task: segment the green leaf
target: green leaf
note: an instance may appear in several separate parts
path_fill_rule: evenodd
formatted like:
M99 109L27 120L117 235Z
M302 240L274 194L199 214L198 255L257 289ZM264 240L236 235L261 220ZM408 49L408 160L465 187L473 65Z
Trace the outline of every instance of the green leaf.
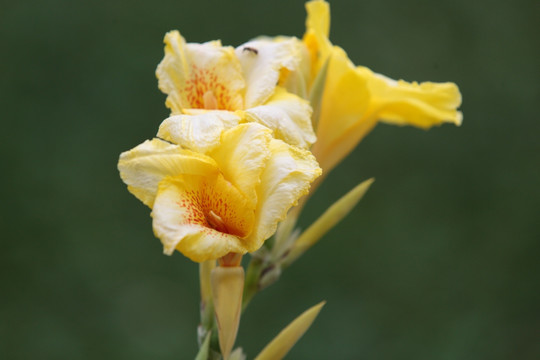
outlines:
M278 334L261 352L254 360L278 360L282 359L309 328L326 302L323 301L307 310L299 316Z
M319 120L321 109L321 104L325 86L328 66L330 58L329 56L317 74L311 88L310 93L309 99L313 109L312 120L312 124L313 128L317 133L317 128Z
M352 210L365 194L375 179L371 178L361 183L354 188L328 208L310 227L301 234L293 245L290 252L284 260L282 265L287 266L293 262L308 249L316 243L330 230L346 216Z
M209 352L209 347L211 335L211 331L209 331L203 343L200 348L195 360L208 360Z

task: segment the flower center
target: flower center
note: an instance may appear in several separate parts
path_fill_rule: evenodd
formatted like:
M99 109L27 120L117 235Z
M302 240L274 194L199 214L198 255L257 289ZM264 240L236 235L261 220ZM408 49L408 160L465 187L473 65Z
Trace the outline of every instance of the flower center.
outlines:
M183 90L191 108L195 109L218 110L237 110L232 108L230 90L220 82L214 68L200 68L193 64L189 79L186 81L186 85Z
M209 110L214 110L218 109L218 102L216 97L213 91L209 90L204 93L203 98L204 109Z
M221 217L218 215L212 210L210 210L206 215L205 217L209 225L214 229L220 232L227 233L229 233L227 226Z

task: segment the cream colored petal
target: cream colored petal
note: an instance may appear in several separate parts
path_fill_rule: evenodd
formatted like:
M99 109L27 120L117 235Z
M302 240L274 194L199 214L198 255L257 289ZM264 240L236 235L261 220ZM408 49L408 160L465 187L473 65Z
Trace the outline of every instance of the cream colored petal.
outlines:
M281 41L274 41L271 39L257 39L246 43L236 48L236 54L241 64L247 84L245 99L245 108L247 109L263 104L272 95L279 80L282 69L287 69L291 71L298 69L301 60L301 56L298 40L294 38L284 39Z
M210 111L196 115L178 115L170 117L162 122L159 128L157 136L168 141L181 145L183 147L202 153L206 153L216 147L220 142L222 132L233 127L239 123L240 119L236 114L226 111Z
M267 160L270 155L269 144L271 140L271 131L263 126L253 123L245 123L228 130L222 134L221 144L208 154L216 161L225 179L235 186L249 201L249 206L254 208L257 201L258 202L256 188L260 181L260 177Z
M410 125L426 129L444 123L452 123L459 126L462 121L462 113L456 110L461 104L461 95L457 86L453 83L437 83L429 82L419 83L415 82L409 83L402 80L396 81L379 74L374 73L366 67L359 67L358 72L367 80L372 99L374 111L379 119L385 122L398 125Z
M165 35L164 42L166 46L164 50L165 56L156 69L156 75L158 79L158 84L159 88L163 93L167 94L166 105L171 109L171 113L176 114L180 114L182 108L189 107L186 95L182 90L185 86L186 82L189 77L190 67L186 57L186 44L185 40L178 31L171 31Z
M223 47L219 41L208 42L203 44L187 43L178 31L171 31L165 35L165 56L157 68L156 75L159 81L159 87L167 96L166 104L174 115L181 114L183 109L195 108L200 109L237 110L243 108L243 98L245 85L240 64L234 53L234 49L230 47Z
M159 139L148 140L129 151L123 152L120 156L118 167L122 179L128 186L128 190L146 205L152 208L157 192L159 182L168 176L173 176L179 174L206 175L218 172L217 164L209 157L183 149L179 145L174 145Z
M308 148L315 142L316 137L312 127L311 119L312 109L307 101L299 97L288 92L281 87L277 87L273 96L263 105L252 108L245 111L246 117L250 120L261 124L273 130L274 137L282 140L289 144L303 148Z
M261 176L261 182L257 190L258 203L255 215L255 224L253 234L245 241L249 252L257 250L263 243L267 239L275 233L278 222L284 219L289 209L297 203L299 198L309 192L311 182L316 178L321 175L321 171L314 157L309 151L291 146L279 140L272 139L270 145L271 155Z
M311 81L311 56L308 49L300 39L288 37L279 36L272 39L277 42L286 41L291 41L296 49L296 53L295 58L299 59L295 64L294 69L284 68L281 69L278 85L284 88L289 92L308 100L309 95L309 88Z
M160 239L164 246L164 253L170 255L176 249L193 261L200 262L219 258L231 252L244 254L246 250L238 236L214 229L207 220L209 213L204 198L212 193L203 192L195 192L196 189L204 190L205 185L198 179L177 178L165 178L159 185L159 189L152 212L154 233ZM242 204L235 204L241 212ZM226 215L221 212L222 217ZM241 221L246 219L237 219Z

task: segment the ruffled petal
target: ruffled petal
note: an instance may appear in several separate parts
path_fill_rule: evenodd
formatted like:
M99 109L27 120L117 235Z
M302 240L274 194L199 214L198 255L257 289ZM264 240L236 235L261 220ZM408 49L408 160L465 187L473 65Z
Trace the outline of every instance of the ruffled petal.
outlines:
M377 117L382 121L397 125L410 125L426 129L444 123L452 123L459 126L462 121L462 113L456 110L461 104L461 95L456 84L450 82L442 83L424 82L420 84L416 82L409 83L402 80L396 81L376 73L365 67L358 67L358 72L366 79L372 98L372 106Z
M261 182L257 190L258 202L255 214L255 223L253 232L245 242L250 252L257 250L276 230L278 222L285 218L289 209L297 203L301 196L308 194L311 182L322 173L313 155L308 151L291 146L279 140L272 139L270 146L271 155L261 176Z
M253 225L253 210L248 208L242 195L220 175L212 177L188 176L167 177L159 185L159 189L152 212L154 233L164 244L164 253L171 255L175 248L192 260L198 262L219 258L231 252L243 253L247 251L240 238L250 233Z
M314 0L306 4L308 14L304 42L312 55L312 77L316 76L327 60L326 81L321 102L319 121L316 131L318 140L311 149L325 171L329 171L351 152L367 133L371 131L378 121L382 121L399 125L413 125L424 129L447 122L461 125L462 113L456 110L461 102L461 96L456 85L452 83L408 83L402 80L396 81L375 73L364 67L355 67L341 48L332 45L328 39L329 23L329 4L320 0Z
M202 153L206 153L216 147L220 142L222 132L233 127L238 124L241 119L234 113L226 111L210 111L196 115L178 115L170 117L161 123L157 136L168 141L181 145L183 147Z
M258 202L256 188L260 182L260 177L267 160L270 155L269 144L271 140L271 131L263 126L253 123L245 123L237 126L223 133L220 146L217 147L209 154L216 162L225 179L235 186L248 200L250 207L255 207L257 200Z
M191 43L187 44L178 31L171 31L165 35L165 56L157 68L156 75L159 81L159 87L167 96L166 105L170 108L172 114L181 114L183 109L195 108L200 109L237 110L243 108L243 96L245 85L240 64L236 58L233 47L223 47L219 41L214 41L201 44Z
M241 63L245 78L247 82L247 87L245 97L245 108L247 109L263 104L272 95L279 80L282 69L287 69L291 71L298 69L301 59L301 55L298 40L293 38L284 38L280 41L276 41L262 38L250 41L236 48L236 54Z
M157 192L159 183L163 178L180 174L205 175L216 173L219 171L214 160L207 156L183 149L180 146L171 144L159 139L148 140L129 151L122 153L119 160L118 167L122 179L128 186L128 190L146 205L152 208Z
M286 91L282 87L277 87L273 96L267 101L265 105L255 107L245 111L247 119L261 124L273 130L274 137L282 140L289 144L303 148L308 148L315 142L316 137L312 127L311 119L312 109L307 101Z

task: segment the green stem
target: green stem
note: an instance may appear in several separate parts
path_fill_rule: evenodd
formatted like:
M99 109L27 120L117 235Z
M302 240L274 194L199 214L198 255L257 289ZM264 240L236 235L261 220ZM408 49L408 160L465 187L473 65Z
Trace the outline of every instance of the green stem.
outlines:
M242 303L242 311L244 311L247 306L259 289L259 281L261 273L262 272L264 263L262 259L253 257L250 262L247 268Z

